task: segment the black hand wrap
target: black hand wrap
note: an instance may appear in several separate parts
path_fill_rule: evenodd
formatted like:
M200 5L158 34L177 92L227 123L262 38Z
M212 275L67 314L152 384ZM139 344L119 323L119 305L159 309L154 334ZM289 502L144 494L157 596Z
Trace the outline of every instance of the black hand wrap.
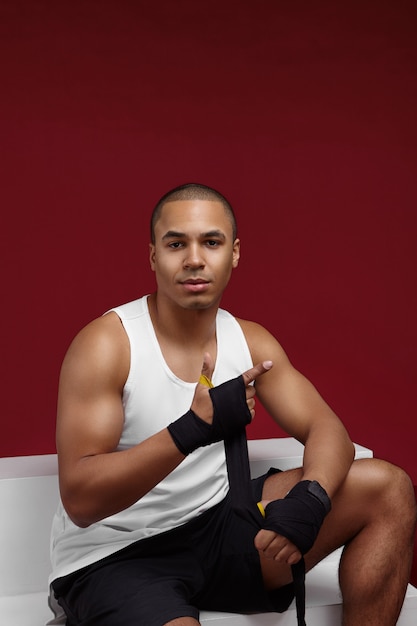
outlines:
M197 416L191 409L185 414L169 425L168 429L177 447L185 456L199 447L223 440L244 428L251 420L251 415L247 405L245 386L242 375L208 390L214 407L212 424L209 424Z
M284 498L270 502L265 509L265 516L264 529L271 530L287 538L304 554L310 550L314 543L325 517L331 508L331 502L326 492L317 481L304 480L295 485Z

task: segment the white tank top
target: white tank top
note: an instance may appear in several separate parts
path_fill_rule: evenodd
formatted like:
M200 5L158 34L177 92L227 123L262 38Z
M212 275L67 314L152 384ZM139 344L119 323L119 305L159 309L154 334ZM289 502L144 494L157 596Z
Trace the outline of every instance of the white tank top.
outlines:
M223 442L200 448L189 455L177 468L146 495L130 507L85 528L80 528L73 524L60 503L53 521L51 541L52 572L50 581L79 569L111 554L138 540L181 525L218 503L224 498L228 490L228 483ZM190 408L196 384L182 381L170 370L164 359L150 318L147 301L148 295L114 309L120 318L130 341L131 359L130 369L123 393L123 402L125 419L118 450L124 450L137 444L164 428L171 422L185 413ZM217 356L212 382L217 385L238 375L252 366L251 356L241 328L235 318L226 311L219 309L216 320Z

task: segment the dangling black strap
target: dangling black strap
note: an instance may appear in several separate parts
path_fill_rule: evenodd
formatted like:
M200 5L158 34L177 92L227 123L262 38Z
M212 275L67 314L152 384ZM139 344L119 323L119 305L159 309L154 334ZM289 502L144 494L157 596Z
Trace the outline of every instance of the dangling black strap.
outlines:
M254 524L261 530L263 517L261 513L254 505L250 482L251 479L246 434L245 428L232 437L227 438L224 442L226 455L226 459L232 506L236 513ZM305 568L304 557L299 562L291 567L292 571L298 626L306 626L305 617Z
M296 604L297 620L298 626L306 626L305 617L305 562L303 556L299 562L291 566L294 586L295 600Z
M224 442L231 500L233 509L242 517L251 522L260 529L262 525L263 516L254 503L250 482L251 480L246 434L245 429L243 429L230 438L226 438Z

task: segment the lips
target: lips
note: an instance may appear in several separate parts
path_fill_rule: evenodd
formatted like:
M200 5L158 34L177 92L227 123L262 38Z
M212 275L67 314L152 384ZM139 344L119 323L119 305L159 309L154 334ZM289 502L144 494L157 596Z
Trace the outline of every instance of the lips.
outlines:
M201 278L196 278L194 279L188 279L184 281L181 281L182 286L188 291L190 292L194 292L194 293L203 291L208 287L209 283L210 282Z
M195 279L188 279L184 281L181 282L184 284L189 284L194 285L201 284L205 284L209 281L199 278Z

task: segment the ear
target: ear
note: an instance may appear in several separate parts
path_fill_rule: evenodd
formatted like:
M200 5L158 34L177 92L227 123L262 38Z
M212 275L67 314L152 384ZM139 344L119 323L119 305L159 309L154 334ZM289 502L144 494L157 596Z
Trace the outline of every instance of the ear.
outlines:
M233 256L232 267L235 268L237 267L239 262L240 256L240 240L236 238L233 244Z
M155 271L155 245L151 243L149 245L149 254L150 266L152 271Z

